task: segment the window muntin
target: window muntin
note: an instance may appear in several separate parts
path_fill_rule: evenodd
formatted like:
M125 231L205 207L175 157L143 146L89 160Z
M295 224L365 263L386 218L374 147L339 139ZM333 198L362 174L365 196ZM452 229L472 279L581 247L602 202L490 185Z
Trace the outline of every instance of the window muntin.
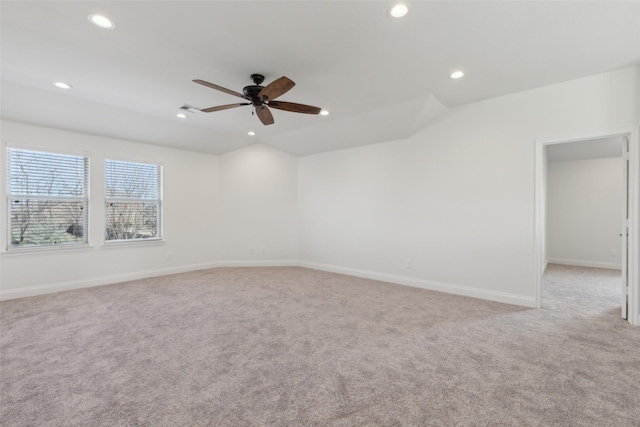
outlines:
M88 193L89 167L89 158L82 156L54 153L27 149L7 148L7 199L9 238L7 244L8 251L17 248L88 244L88 225L89 203Z
M162 238L162 166L158 165L105 159L105 241L136 241Z

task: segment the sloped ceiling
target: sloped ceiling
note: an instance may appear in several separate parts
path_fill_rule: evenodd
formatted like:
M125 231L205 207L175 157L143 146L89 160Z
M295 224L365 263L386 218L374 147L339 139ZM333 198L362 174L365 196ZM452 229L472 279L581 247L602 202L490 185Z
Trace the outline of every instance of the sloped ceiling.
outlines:
M384 141L405 138L451 107L612 70L640 63L640 2L618 1L497 1L409 1L409 14L401 19L388 18L389 1L172 1L84 2L32 1L28 2L1 2L1 117L5 119L216 154L224 153L259 141L299 156ZM327 117L274 111L275 125L263 126L247 107L211 113L196 112L181 120L175 115L184 103L201 108L238 102L239 98L192 83L192 79L203 79L239 92L254 72L266 75L265 84L285 74L298 84L282 100L315 105L331 111ZM116 30L105 30L92 25L86 16L99 11L116 21ZM69 82L74 88L65 91L52 86L55 81ZM449 74L459 68L467 74L460 80L451 80ZM246 135L251 129L257 136Z

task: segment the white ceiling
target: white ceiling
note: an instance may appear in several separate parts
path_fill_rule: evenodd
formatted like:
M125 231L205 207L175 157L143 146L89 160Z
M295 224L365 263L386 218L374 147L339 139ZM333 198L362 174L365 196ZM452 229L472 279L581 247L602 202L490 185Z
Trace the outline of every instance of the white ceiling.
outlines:
M5 119L217 154L260 141L298 156L406 137L450 107L634 65L640 63L640 1L409 1L410 13L397 21L386 16L390 1L235 1L59 1L1 1L1 116ZM203 108L243 101L237 98L191 82L199 78L239 92L254 72L266 75L265 85L284 74L298 84L280 99L327 108L332 113L326 117L273 110L276 124L264 127L248 106L214 113L197 112L182 120L175 115L184 103ZM118 28L104 31L88 22L88 14L100 11L114 20ZM463 69L467 75L458 81L447 77L455 69ZM52 86L55 81L69 82L74 88L67 91ZM249 129L258 133L253 137L246 136Z
M622 157L622 147L626 137L620 136L615 137L610 137L550 145L547 148L547 158L549 162L569 161L618 157Z

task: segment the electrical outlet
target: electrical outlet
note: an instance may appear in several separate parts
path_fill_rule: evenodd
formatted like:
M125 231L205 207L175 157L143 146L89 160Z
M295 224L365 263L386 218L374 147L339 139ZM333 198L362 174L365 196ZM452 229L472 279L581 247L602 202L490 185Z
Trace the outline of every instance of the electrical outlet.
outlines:
M172 252L167 252L166 256L166 260L172 260Z
M255 248L251 247L249 250L250 255L251 254L255 254Z
M406 266L407 269L412 269L413 265L412 263L412 259L407 259Z
M610 251L610 255L615 257L616 255L617 257L617 253L616 249L611 249Z
M262 248L262 254L266 254L267 253L267 249L264 245Z

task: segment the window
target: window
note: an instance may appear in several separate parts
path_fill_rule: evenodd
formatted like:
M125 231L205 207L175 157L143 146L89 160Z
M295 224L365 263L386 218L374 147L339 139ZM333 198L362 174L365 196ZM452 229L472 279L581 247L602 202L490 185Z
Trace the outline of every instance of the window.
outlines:
M7 200L9 227L8 249L45 246L83 244L88 243L88 179L89 161L88 157L12 148L7 148Z
M105 241L124 241L154 239L159 239L163 236L161 232L162 204L162 167L158 165L111 160L107 159L105 163L105 188L106 218Z

